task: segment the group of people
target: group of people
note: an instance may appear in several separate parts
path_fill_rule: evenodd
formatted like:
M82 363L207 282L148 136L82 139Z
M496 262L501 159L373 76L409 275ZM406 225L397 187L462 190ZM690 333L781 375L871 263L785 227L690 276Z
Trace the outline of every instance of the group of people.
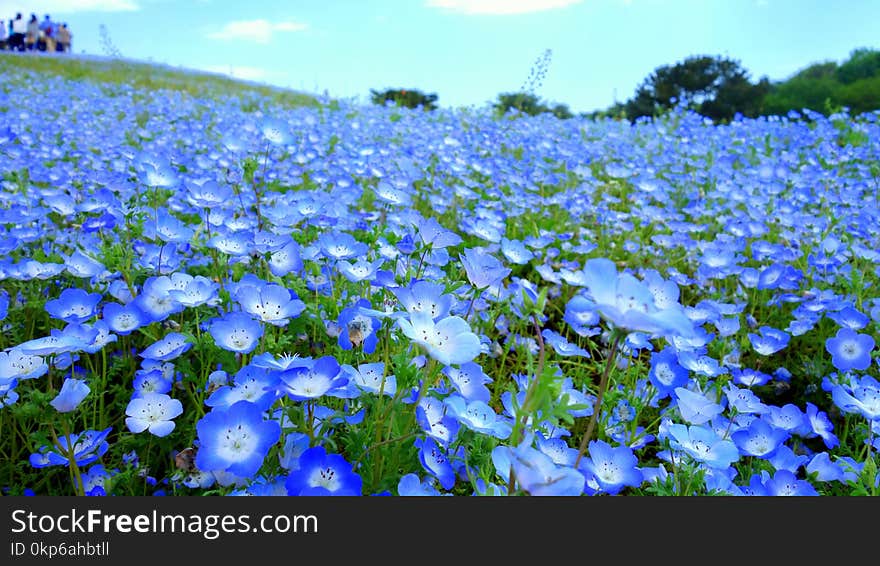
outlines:
M59 23L52 20L47 13L40 22L35 14L31 14L30 19L26 20L21 13L17 13L14 19L10 19L7 26L5 22L0 21L0 49L18 51L28 51L69 52L71 49L72 35L66 23Z

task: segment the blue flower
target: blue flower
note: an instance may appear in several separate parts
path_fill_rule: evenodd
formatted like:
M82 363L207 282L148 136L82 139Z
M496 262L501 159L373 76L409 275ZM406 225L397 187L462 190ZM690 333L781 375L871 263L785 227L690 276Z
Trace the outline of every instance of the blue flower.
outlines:
M626 487L638 487L643 482L643 477L638 468L638 461L631 448L624 446L613 447L604 441L595 440L590 442L588 450L589 457L583 459L580 468L586 479L586 490L591 493L606 493L612 495L616 495Z
M262 322L281 327L288 325L291 319L299 316L306 308L305 304L296 294L285 287L275 284L268 284L261 282L260 286L246 284L237 286L233 297L241 306L244 312L251 314Z
M858 413L870 421L880 420L880 383L869 375L865 375L860 378L853 378L852 386L848 387L842 384L835 384L831 390L833 402L845 413Z
M333 395L335 391L344 388L348 382L348 376L343 373L336 359L332 356L325 356L313 361L308 365L289 369L280 374L279 389L290 398L298 401L315 399L325 395Z
M349 377L349 385L355 387L359 390L368 392L377 395L382 394L393 397L397 390L396 375L385 375L385 365L383 362L362 364L355 368L349 365L344 365L340 367Z
M377 331L381 328L381 322L378 318L370 316L371 308L370 302L366 299L360 299L353 305L342 310L337 320L340 331L338 338L338 345L344 350L350 350L354 347L362 346L364 354L373 354L378 343Z
M865 371L871 365L871 351L875 345L875 341L870 335L857 333L852 329L844 327L839 329L835 337L826 339L826 349L832 356L832 363L835 368L842 372L853 370Z
M101 293L90 293L78 288L67 288L62 291L60 296L56 299L48 301L45 306L47 312L54 318L60 319L69 323L83 323L96 315L96 308L102 297Z
M440 496L441 494L430 479L426 479L425 481L421 481L418 475L413 473L409 473L401 477L398 483L397 491L399 496L409 497L416 496Z
M423 312L428 314L436 321L447 316L451 309L453 298L451 294L444 294L444 285L420 280L412 283L407 287L401 287L392 291L408 313Z
M362 479L353 469L351 464L342 456L337 454L328 454L323 446L315 446L304 451L299 458L299 465L298 469L291 471L286 480L287 493L292 496L357 496L362 495Z
M437 478L443 488L447 490L451 489L454 485L456 478L455 472L446 454L437 444L433 439L429 438L424 439L418 438L414 443L415 447L419 450L418 454L420 462L425 470Z
M787 470L778 470L771 479L766 479L763 483L768 496L818 496L819 494L809 482L805 480L798 479L795 474Z
M682 451L698 462L715 469L726 469L734 462L738 460L740 456L736 446L732 441L720 438L711 428L700 426L688 426L681 424L670 424L667 429L670 440L670 444L673 449Z
M90 389L84 380L68 378L66 378L58 394L50 403L57 411L63 413L70 412L76 409L83 400L89 394Z
M707 398L704 394L691 391L683 387L676 387L674 391L679 411L684 419L692 424L701 425L709 421L723 411L723 407Z
M131 303L125 305L121 305L117 303L107 303L103 306L102 313L102 318L114 332L120 335L126 335L130 334L137 329L150 323L151 319L144 314L135 304Z
M471 430L501 439L506 439L511 433L513 425L497 415L493 409L483 401L475 400L469 402L459 395L453 395L446 398L444 402L449 410L450 415Z
M432 217L420 222L417 226L419 238L426 247L435 249L439 249L459 245L462 241L461 237L439 224L436 219Z
M192 347L192 343L188 341L188 337L179 333L172 332L168 334L163 338L155 342L142 351L139 355L143 358L151 360L166 361L174 359L190 349Z
M41 356L33 355L27 355L18 348L13 348L5 352L0 352L0 384L5 380L10 380L14 379L21 380L38 378L48 373L48 365Z
M87 430L78 434L74 434L69 437L61 435L58 440L60 445L55 451L47 446L43 446L38 453L31 454L29 461L34 468L41 468L49 466L65 466L69 465L68 451L73 451L72 455L78 467L83 467L95 462L109 450L109 444L105 439L113 427L109 427L101 431L93 430Z
M228 407L239 401L247 401L256 405L262 410L267 410L276 398L274 393L279 381L277 372L271 372L264 368L249 364L240 369L234 377L232 386L223 385L213 391L204 403L210 407Z
M141 293L133 299L132 304L137 307L154 322L161 322L171 315L182 311L184 306L168 294L174 287L171 279L167 276L149 277L144 283Z
M694 334L693 324L685 315L683 307L676 302L667 304L662 308L658 307L649 287L629 273L618 274L616 265L611 260L603 258L595 258L586 261L583 270L584 283L600 315L617 328L656 334L673 334L687 337Z
M492 450L492 458L496 472L506 483L512 470L517 486L531 496L582 496L585 488L585 478L582 472L570 466L558 465L547 455L524 442L515 448L501 445Z
M466 248L460 258L461 262L466 272L467 278L476 289L484 289L501 284L502 280L511 273L511 269L504 266L502 262L489 253L479 248Z
M479 338L473 333L465 320L456 316L449 316L435 323L430 314L419 312L412 312L408 319L400 319L398 323L403 333L415 343L425 348L430 356L445 365L462 364L473 361L481 352L481 344Z
M688 382L689 375L687 370L679 365L674 347L666 347L662 351L651 354L651 366L648 375L650 383L658 390L659 399L671 396L676 389L680 387L684 387Z
M832 449L838 446L841 442L833 432L833 425L825 412L819 411L817 406L807 401L806 406L806 417L812 432L808 437L813 436L820 436L828 449Z
M227 472L246 478L253 477L260 468L269 450L280 438L281 428L277 422L264 420L259 407L246 401L239 401L228 407L214 409L197 422L196 427L200 444L194 463L200 470Z
M249 315L241 312L231 312L218 319L214 319L210 324L209 331L218 347L233 352L247 354L254 350L263 334L263 328L260 323Z
M166 436L174 430L175 426L173 419L183 413L183 408L181 402L163 393L147 393L132 399L126 408L126 425L131 432L137 434L146 430L155 436L160 437Z
M788 344L790 340L790 335L783 331L767 326L762 326L759 330L760 334L749 333L748 338L752 346L756 352L767 357L785 348Z
M488 403L490 399L491 394L486 384L491 383L492 379L484 373L480 365L474 362L462 363L459 368L448 366L443 369L443 372L461 396L470 401L482 401Z
M774 427L761 418L756 418L747 428L734 431L731 435L731 439L737 446L743 455L767 459L771 458L779 447L789 438L789 434L785 431Z

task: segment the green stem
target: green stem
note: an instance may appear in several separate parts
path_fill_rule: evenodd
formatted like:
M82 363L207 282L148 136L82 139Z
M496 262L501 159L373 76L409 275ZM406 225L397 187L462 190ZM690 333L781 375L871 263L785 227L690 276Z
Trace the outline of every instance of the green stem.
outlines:
M592 437L601 409L602 403L607 387L611 369L614 364L619 344L623 338L624 334L615 329L612 334L611 343L611 347L605 368L602 374L596 399L587 429L582 439L574 466L576 469L587 449L588 444Z

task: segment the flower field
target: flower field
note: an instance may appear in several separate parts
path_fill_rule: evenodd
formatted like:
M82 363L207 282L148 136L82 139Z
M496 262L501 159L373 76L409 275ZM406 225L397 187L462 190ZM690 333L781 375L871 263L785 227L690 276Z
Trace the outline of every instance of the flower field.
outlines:
M294 108L258 94L203 97L178 90L92 82L23 71L0 84L0 490L11 495L875 495L880 487L875 450L880 449L880 388L876 338L880 315L880 160L880 114L797 115L713 124L682 110L653 121L559 120L551 115L499 118L482 109L413 110L336 101Z

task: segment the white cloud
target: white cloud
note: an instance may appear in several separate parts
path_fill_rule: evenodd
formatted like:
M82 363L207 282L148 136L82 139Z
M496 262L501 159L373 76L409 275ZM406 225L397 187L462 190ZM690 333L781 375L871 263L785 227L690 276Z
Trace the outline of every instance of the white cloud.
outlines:
M139 10L140 6L136 0L34 0L27 2L13 2L13 8L3 10L9 12L14 12L45 14L50 14L54 19L55 14L69 14L87 12L110 12L133 11ZM1 3L5 5L6 1Z
M301 23L289 21L272 23L264 19L236 21L228 23L218 31L209 33L207 37L220 40L245 40L265 44L270 43L275 32L296 32L305 30L307 26Z
M269 73L264 69L256 67L245 66L211 65L201 69L213 73L220 74L243 80L253 81L257 81L265 79Z
M582 2L582 0L427 0L426 6L472 15L501 15L520 14L550 10L564 7Z

